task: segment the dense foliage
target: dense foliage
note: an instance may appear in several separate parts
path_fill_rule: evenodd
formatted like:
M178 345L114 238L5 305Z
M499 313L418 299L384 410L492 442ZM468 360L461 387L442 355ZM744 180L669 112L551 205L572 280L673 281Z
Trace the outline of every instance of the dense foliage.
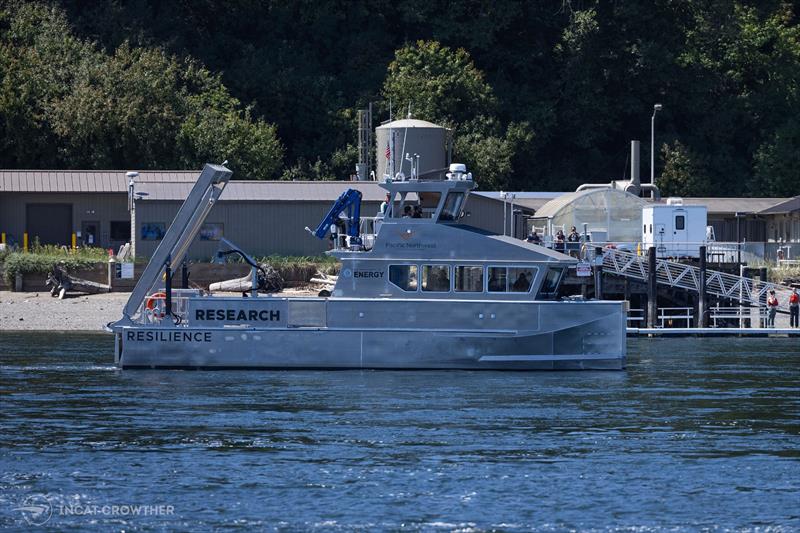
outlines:
M12 285L17 274L46 274L52 271L54 265L61 264L69 273L82 269L90 268L106 264L108 258L107 251L101 248L92 248L82 247L74 250L50 245L39 245L35 243L31 247L29 252L15 251L7 251L0 254L0 273L8 284Z
M800 35L793 6L776 1L670 0L620 2L582 1L531 2L515 0L442 2L413 0L379 0L344 2L328 0L200 2L141 0L134 2L88 2L65 0L36 3L7 0L0 4L0 166L26 168L195 168L205 161L228 159L238 178L333 179L349 176L355 162L356 110L374 102L377 118L387 119L390 100L394 110L412 108L415 116L455 128L455 156L473 167L483 189L572 190L581 183L625 178L629 139L641 139L643 161L649 161L650 117L656 101L664 106L656 119L656 171L665 194L782 196L800 194Z

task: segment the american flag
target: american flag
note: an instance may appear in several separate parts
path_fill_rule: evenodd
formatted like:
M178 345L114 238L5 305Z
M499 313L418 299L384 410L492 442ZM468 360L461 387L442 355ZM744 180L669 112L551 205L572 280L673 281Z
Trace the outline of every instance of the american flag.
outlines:
M385 156L387 160L391 158L391 151L389 143L387 141L387 145L385 151Z

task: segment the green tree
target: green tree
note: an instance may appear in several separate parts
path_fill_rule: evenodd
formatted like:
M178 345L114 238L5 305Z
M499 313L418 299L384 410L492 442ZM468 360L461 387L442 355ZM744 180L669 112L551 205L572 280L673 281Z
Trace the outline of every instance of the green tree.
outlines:
M4 68L3 85L0 89L0 114L3 118L4 141L3 164L18 167L149 168L197 168L207 161L220 162L226 158L239 178L264 179L277 176L281 166L283 149L273 126L260 119L254 119L249 108L243 108L222 83L220 79L192 60L180 60L157 48L134 47L124 42L111 55L75 38L60 11L38 4L23 4L13 15L3 11L0 45L0 64Z
M384 99L393 101L396 109L406 110L410 104L414 116L441 124L456 126L463 124L481 115L490 116L495 113L496 101L491 88L485 81L483 73L476 68L467 52L463 49L453 50L434 41L419 41L413 45L404 46L395 52L395 58L389 65L383 88Z
M467 52L462 49L453 50L436 42L419 41L398 50L389 66L383 88L384 98L396 103L402 109L409 103L415 117L426 119L453 128L455 137L454 158L466 162L483 189L491 189L510 186L514 172L514 161L516 153L532 141L533 135L527 123L511 123L504 132L497 114L497 103L492 90L481 71L476 68Z
M795 117L790 117L786 124L778 129L772 137L759 147L755 155L755 174L751 192L755 196L795 196L800 194L800 124Z
M665 165L660 177L656 181L662 195L667 196L701 196L714 195L704 165L695 153L678 141L671 144L663 144L661 152Z

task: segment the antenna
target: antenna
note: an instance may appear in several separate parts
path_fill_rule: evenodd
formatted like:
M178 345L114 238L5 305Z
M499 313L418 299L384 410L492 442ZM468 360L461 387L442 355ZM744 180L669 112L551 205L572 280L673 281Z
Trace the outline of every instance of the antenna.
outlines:
M407 118L410 119L412 118L411 105L411 104L409 101L408 107L408 111Z

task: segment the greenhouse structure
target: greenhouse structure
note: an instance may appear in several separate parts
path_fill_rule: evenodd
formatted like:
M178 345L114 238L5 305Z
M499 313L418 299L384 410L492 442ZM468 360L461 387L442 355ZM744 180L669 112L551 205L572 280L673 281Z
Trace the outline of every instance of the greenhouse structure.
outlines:
M641 241L642 207L646 205L645 200L627 192L607 187L593 188L563 195L548 202L539 209L529 223L541 234L549 237L556 234L559 229L567 233L573 225L581 234L584 230L584 223L588 232L605 232L607 241L619 243L636 243Z

